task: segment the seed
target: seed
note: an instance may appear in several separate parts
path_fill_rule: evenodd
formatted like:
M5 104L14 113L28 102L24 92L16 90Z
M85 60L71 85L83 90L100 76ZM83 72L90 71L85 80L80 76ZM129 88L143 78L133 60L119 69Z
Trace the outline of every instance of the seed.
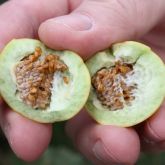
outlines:
M47 69L48 68L48 64L47 63L43 65L42 66L43 69Z
M34 57L37 58L41 55L41 53L37 51L34 53Z
M34 62L36 58L35 59L34 55L30 55L29 58L29 59L30 62Z
M131 71L131 70L132 69L127 66L120 66L119 69L121 73L125 74Z
M54 71L55 65L55 64L52 60L52 62L49 62L49 67L51 67Z
M69 84L69 78L65 76L63 76L63 81L67 84Z
M46 106L45 104L40 104L40 108L44 110Z
M43 53L42 52L41 48L40 47L36 47L35 49L35 53L36 52L39 54Z
M42 91L41 94L43 96L47 96L49 93L46 91Z
M126 75L133 70L133 69L132 65L128 64L122 64L119 60L113 67L109 68L104 68L95 73L95 74L92 78L92 84L94 87L95 88L98 99L100 100L103 105L108 107L112 110L122 109L124 107L124 103L128 104L132 103L130 102L136 98L134 97L132 97L131 94L134 89L137 88L137 83L136 85L134 84L130 86L127 86L127 85L124 81ZM123 100L125 101L120 101Z
M37 88L36 87L32 87L30 91L31 94L33 94L37 92Z
M48 55L47 55L45 59L46 61L50 61L55 59L54 56L55 55L50 55L52 54Z
M97 86L99 92L103 92L104 88L105 87L101 84L98 84L98 88Z
M48 106L49 106L50 101L51 93L52 82L55 70L56 71L65 71L68 67L59 60L59 56L50 54L45 56L41 57L42 52L41 48L37 47L35 50L35 52L24 58L15 66L15 73L17 85L17 88L20 94L20 98L28 105L32 106L34 108L39 108L44 109ZM69 82L68 78L63 79L65 83L69 83Z
M34 102L35 100L35 96L34 96L30 94L27 96L27 97L29 101Z
M48 69L49 73L53 73L54 72L54 68L52 68L50 64L49 65Z

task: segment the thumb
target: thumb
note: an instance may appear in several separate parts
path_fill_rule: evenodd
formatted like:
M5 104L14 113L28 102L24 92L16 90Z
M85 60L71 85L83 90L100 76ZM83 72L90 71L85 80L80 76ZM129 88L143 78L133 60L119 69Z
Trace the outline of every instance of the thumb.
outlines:
M165 6L165 0L146 0L148 1L140 0L129 0L125 1L121 0L107 0L103 1L97 0L94 1L90 0L84 0L77 8L73 9L71 13L67 15L53 18L48 20L41 24L39 31L39 35L40 39L44 42L50 47L57 49L69 49L75 51L85 58L87 58L92 54L111 45L112 43L121 41L126 40L130 40L136 39L140 37L146 33L156 25L162 18L164 14ZM68 5L72 7L72 4Z

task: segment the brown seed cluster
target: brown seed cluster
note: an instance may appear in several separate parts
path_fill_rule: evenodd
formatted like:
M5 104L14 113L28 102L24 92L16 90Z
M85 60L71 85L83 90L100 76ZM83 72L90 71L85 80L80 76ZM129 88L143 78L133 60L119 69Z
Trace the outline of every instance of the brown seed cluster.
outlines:
M67 70L67 66L63 63L60 61L59 56L51 54L49 54L45 56L41 55L42 54L42 50L38 47L37 46L34 53L28 56L23 59L16 65L15 70L16 79L17 87L21 99L28 105L36 109L38 108L43 109L45 109L49 104L50 103L51 91L53 76L56 71L60 71L63 72Z
M101 101L102 105L103 105L111 109L112 110L116 110L124 108L124 104L125 104L129 105L135 98L133 95L133 89L135 89L137 85L135 84L128 86L127 85L124 80L125 80L128 73L132 71L133 71L133 66L130 64L125 64L119 61L117 61L114 67L106 68L104 68L98 71L92 78L92 84L96 91L98 99Z

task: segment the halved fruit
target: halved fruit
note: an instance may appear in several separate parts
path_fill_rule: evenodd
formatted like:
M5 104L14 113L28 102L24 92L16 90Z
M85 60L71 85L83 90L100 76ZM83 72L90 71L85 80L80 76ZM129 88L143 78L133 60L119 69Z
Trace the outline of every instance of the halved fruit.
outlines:
M78 55L73 52L69 51L57 51L47 48L44 44L37 40L29 39L14 39L5 47L0 56L0 92L2 96L13 110L28 118L38 122L45 123L51 123L57 121L67 120L77 114L84 105L88 97L90 88L90 78L89 73L82 59Z
M90 93L88 100L86 104L86 108L91 116L99 123L107 125L115 125L125 127L132 126L139 123L143 121L152 115L158 109L160 105L163 101L165 96L165 65L157 55L148 47L140 43L131 41L126 41L126 42L115 44L111 48L104 51L98 53L86 62L88 68L91 76L92 81L92 85Z

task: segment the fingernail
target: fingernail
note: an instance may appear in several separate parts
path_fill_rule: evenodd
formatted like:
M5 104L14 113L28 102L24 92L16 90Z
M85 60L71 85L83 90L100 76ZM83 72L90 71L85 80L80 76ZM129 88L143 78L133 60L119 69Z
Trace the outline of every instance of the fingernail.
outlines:
M93 24L92 22L93 22L91 18L89 16L82 14L75 13L77 14L72 14L64 16L62 16L55 18L55 22L58 23L62 24L68 28L72 29L70 30L79 31L86 31L91 29Z
M94 155L100 162L101 160L101 162L106 164L108 162L110 165L110 162L114 164L115 158L114 159L111 152L110 154L110 151L106 149L106 148L102 141L100 140L96 141L96 142L92 150L93 150ZM117 164L116 162L115 165Z

